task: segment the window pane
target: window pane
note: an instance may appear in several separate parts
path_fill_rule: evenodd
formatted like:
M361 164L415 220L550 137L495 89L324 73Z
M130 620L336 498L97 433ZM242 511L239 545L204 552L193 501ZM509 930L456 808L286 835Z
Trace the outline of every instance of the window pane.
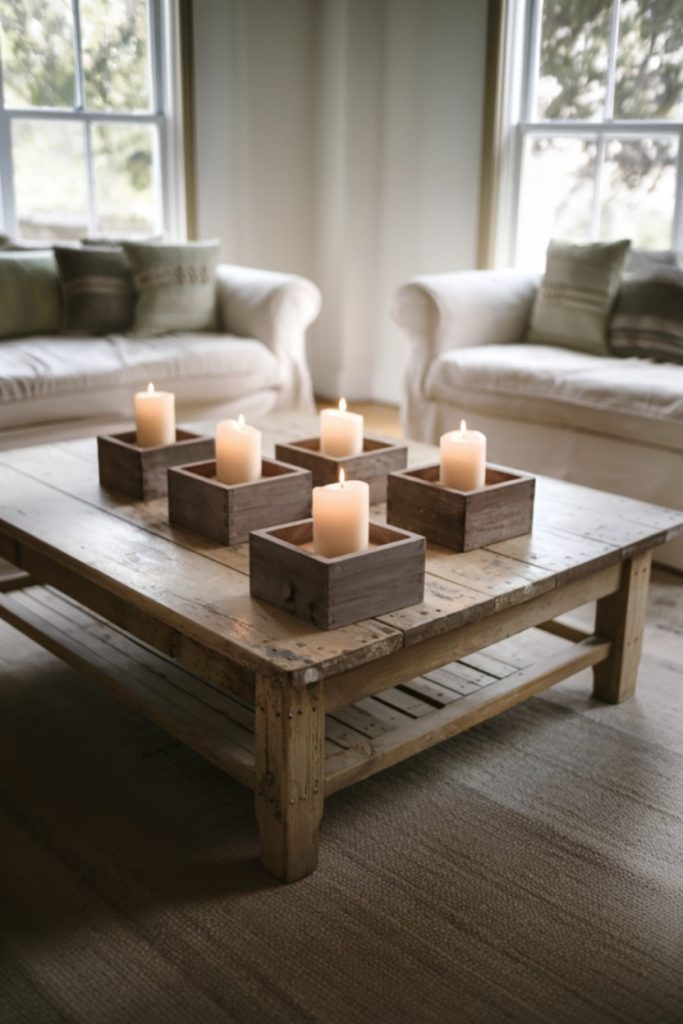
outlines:
M538 119L598 119L604 114L608 58L608 47L611 0L545 0L542 9L541 35L536 107Z
M73 107L75 103L74 44L71 0L3 0L0 4L0 18L4 99L6 107Z
M85 104L87 109L123 111L149 110L151 106L149 47L146 0L80 0L85 87Z
M99 124L93 126L91 139L93 152L96 201L97 231L109 235L148 235L159 231L157 207L156 129L150 126Z
M570 138L536 138L527 140L522 169L521 198L517 231L517 264L532 267L543 267L548 240L553 237L571 241L587 241L590 236L596 157L596 144L594 140Z
M604 239L631 238L634 246L659 249L671 247L675 189L677 142L675 138L652 138L641 140L611 140L606 146L602 188L600 237Z
M620 11L619 36L615 91L615 118L673 118L683 116L683 4L669 0L622 0Z
M83 128L81 124L59 121L13 120L12 125L12 149L14 173L16 213L20 236L27 239L60 239L79 238L88 230L87 194Z

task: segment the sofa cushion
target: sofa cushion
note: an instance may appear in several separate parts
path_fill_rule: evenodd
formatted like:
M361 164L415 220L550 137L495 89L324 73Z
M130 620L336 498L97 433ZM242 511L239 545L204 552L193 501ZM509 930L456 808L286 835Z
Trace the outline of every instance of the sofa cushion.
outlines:
M1 251L0 256L0 338L9 338L42 333L59 332L61 325L61 299L57 267L54 255L51 251L20 252L16 251Z
M46 336L0 342L0 428L93 416L119 418L133 417L133 394L151 382L175 393L178 405L225 402L269 389L275 392L283 386L283 369L273 354L262 342L220 334L203 333L165 336L146 340L116 335L82 338Z
M546 268L532 309L527 341L534 344L554 344L595 354L606 354L606 330L608 317L619 287L622 267L630 246L630 241L582 245L551 240L547 252Z
M610 349L616 356L635 356L666 362L683 364L683 272L673 269L662 268L650 276L629 276L622 284L609 324L608 343Z
M618 438L627 438L683 450L683 367L653 363L644 359L600 357L552 346L519 344L482 346L450 350L433 362L425 380L424 391L428 399L447 402L454 406L454 423L458 420L461 409L468 409L471 429L476 429L476 421L470 413L479 411L536 423L557 425Z
M135 333L140 336L154 336L170 331L198 331L216 329L216 271L219 255L219 242L194 242L178 245L125 243L124 247L132 269L137 297L134 326Z
M103 334L126 331L132 323L134 304L132 277L127 257L121 247L80 248L55 246L55 255L59 266L64 304L64 329L68 332L77 332L83 334Z

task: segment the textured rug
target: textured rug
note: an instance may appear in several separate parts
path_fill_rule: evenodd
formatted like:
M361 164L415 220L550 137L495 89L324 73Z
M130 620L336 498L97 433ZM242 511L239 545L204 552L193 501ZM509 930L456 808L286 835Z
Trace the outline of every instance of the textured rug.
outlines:
M285 887L270 880L257 865L257 835L249 792L8 627L0 625L0 1016L1 1024L47 1024L51 1022L177 1024L321 1022L325 1024L543 1022L555 1024L682 1024L683 1011L683 580L660 573L656 579L638 697L616 708L592 702L586 675L328 800L324 819L320 870L306 881Z

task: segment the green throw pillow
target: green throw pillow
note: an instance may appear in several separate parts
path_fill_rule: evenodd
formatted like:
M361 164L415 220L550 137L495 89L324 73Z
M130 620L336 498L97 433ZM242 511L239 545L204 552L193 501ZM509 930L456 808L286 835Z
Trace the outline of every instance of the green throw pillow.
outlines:
M606 332L608 318L619 288L623 264L630 247L630 241L581 245L552 240L547 249L546 269L533 305L527 341L536 344L554 344L599 355L607 355Z
M59 279L55 257L51 251L1 251L0 256L0 338L16 337L34 334L51 334L60 331L62 317Z
M219 242L193 242L180 245L124 243L124 247L132 269L137 297L134 326L135 333L142 336L150 336L169 332L210 330L216 327L216 269L219 253Z
M134 300L132 278L127 257L121 247L98 247L93 249L55 246L55 255L60 269L65 315L64 329L68 332L91 334L125 332L133 322Z

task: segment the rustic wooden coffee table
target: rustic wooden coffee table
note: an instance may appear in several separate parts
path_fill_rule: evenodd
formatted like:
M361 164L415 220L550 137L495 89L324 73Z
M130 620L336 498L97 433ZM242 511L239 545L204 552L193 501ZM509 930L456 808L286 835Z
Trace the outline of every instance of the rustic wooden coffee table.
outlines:
M254 791L263 865L278 878L290 881L304 877L317 867L319 828L326 796L466 729L583 669L593 667L595 697L616 703L632 695L636 683L652 550L683 531L683 513L543 478L538 479L534 533L462 555L429 547L425 603L339 630L322 632L249 597L247 544L228 549L168 525L165 498L140 504L99 489L94 439L0 453L0 554L22 571L6 579L0 595L0 617L111 690ZM530 667L502 666L478 672L453 662L536 625L565 637L567 648ZM558 615L597 599L595 634L588 635L553 621ZM267 454L273 443L310 432L311 422L291 419L265 422ZM435 450L416 444L410 450L410 464L434 458Z

